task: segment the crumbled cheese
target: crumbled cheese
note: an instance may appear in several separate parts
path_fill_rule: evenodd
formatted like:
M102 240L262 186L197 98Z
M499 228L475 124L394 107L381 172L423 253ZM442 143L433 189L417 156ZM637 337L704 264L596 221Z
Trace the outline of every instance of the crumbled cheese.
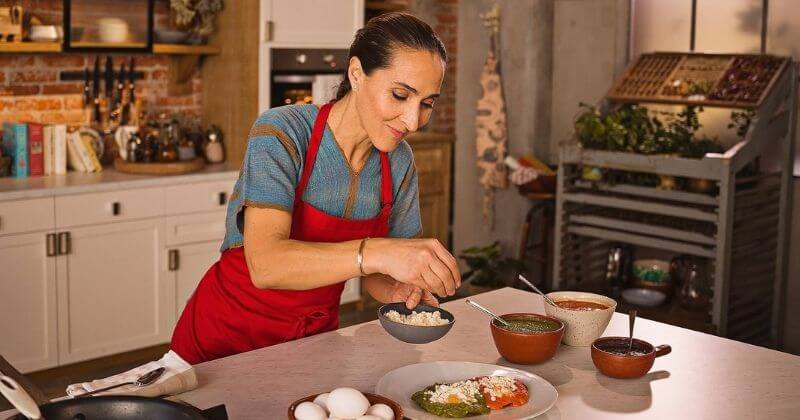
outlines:
M503 376L489 376L478 378L478 382L482 390L490 395L492 401L495 401L497 397L510 394L517 390L517 385L515 380L513 377Z
M471 380L467 380L458 382L450 384L439 384L432 390L427 391L430 401L436 403L453 403L453 397L454 398L461 402L473 403L477 401L476 396L479 392L478 382Z
M438 312L420 312L412 311L412 314L408 315L401 314L394 310L386 312L385 316L392 321L415 326L439 326L448 324L451 321L441 318L441 314Z

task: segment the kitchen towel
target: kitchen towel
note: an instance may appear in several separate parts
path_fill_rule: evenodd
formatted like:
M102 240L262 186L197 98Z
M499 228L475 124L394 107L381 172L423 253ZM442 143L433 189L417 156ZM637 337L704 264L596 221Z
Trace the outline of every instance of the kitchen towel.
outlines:
M72 398L88 392L121 383L136 381L141 375L158 368L163 367L167 369L156 382L148 386L140 387L133 385L127 385L94 395L134 395L150 397L179 394L196 388L198 384L194 368L171 350L159 360L147 363L120 374L88 382L69 385L66 393Z

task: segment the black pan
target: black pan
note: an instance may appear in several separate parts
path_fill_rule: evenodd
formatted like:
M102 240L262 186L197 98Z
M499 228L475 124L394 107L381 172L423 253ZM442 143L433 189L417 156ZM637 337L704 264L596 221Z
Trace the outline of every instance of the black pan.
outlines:
M159 419L170 420L208 420L203 412L195 407L167 400L156 398L133 396L96 396L91 398L71 399L44 404L39 407L43 418L47 420L93 420L97 419L108 420ZM26 420L25 415L17 414L8 420Z

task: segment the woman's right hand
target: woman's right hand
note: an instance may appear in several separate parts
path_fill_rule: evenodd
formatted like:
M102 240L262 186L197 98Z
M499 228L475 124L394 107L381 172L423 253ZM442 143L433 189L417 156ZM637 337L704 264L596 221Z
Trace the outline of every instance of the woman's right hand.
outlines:
M377 272L388 275L398 281L419 287L443 297L453 295L455 291L461 284L461 278L456 259L437 239L409 239L375 238L367 240L363 254L364 258L363 263L364 270L368 275Z

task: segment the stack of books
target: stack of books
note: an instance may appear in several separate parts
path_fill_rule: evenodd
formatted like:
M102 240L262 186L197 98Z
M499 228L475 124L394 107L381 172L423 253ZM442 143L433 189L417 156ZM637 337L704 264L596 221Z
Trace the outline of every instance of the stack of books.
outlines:
M19 123L7 122L3 123L2 148L3 155L11 157L11 176L19 177L55 175L65 174L68 166L79 172L97 172L103 170L89 137L81 135L81 129L68 133L67 126L62 124L48 125L33 123Z

